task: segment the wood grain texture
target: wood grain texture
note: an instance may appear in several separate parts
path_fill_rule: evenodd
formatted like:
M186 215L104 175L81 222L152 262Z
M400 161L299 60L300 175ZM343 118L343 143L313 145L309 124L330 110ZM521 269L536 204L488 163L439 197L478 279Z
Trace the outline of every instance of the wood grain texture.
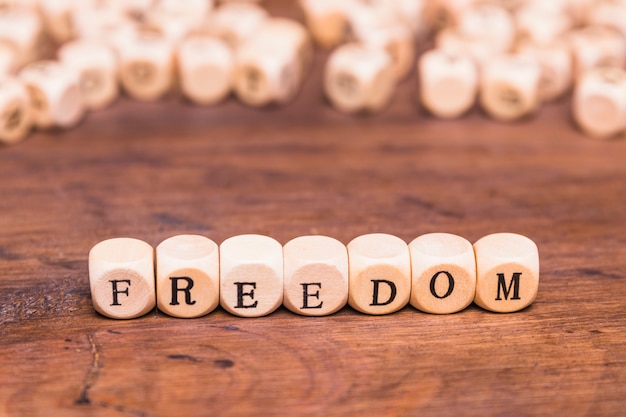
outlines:
M475 416L618 416L626 406L626 301L624 297L626 258L626 141L589 140L570 126L568 100L544 107L535 118L508 125L491 121L477 110L456 122L435 121L414 103L415 78L404 81L386 112L366 118L344 116L332 110L322 96L322 69L325 52L317 54L310 74L295 102L285 108L249 109L231 99L216 108L201 108L173 99L147 104L123 100L109 110L91 114L78 128L62 133L38 133L16 146L0 149L0 416L345 416L351 415L404 416L470 415ZM97 241L116 236L133 236L155 245L174 234L191 233L206 235L217 243L242 232L268 234L282 243L302 234L326 234L346 243L360 234L379 232L394 234L408 242L424 232L455 232L473 242L488 233L511 231L531 237L539 246L541 266L539 294L534 304L522 312L506 315L490 313L473 306L457 314L442 316L422 313L409 306L391 316L369 317L347 307L330 317L306 318L281 309L264 318L237 318L219 308L205 318L178 320L155 311L140 319L120 322L100 317L91 307L87 269L87 252Z

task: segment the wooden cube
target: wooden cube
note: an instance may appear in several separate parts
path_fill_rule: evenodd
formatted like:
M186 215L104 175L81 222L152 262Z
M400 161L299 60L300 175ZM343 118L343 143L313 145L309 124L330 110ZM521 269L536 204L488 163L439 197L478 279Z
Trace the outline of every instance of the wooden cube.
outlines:
M491 117L503 121L509 121L521 118L533 113L538 107L540 103L538 88L541 74L539 65L535 60L527 56L511 55L502 55L485 64L481 77L480 94L480 103L482 107Z
M39 0L39 4L44 23L45 33L58 43L63 43L68 41L73 38L75 34L72 22L72 16L73 10L76 4L76 0Z
M13 48L17 66L22 66L37 59L39 51L38 47L41 39L43 27L39 16L33 11L21 9L0 9L0 42Z
M598 67L623 67L626 62L626 41L621 34L609 28L597 26L590 26L585 28L576 30L571 32L568 37L573 57L576 77L591 69Z
M539 65L540 71L540 75L538 91L541 102L551 101L560 97L569 90L573 82L573 64L570 50L566 42L562 41L555 41L551 43L535 43L527 41L518 42L516 53L520 55L526 55L535 60Z
M89 274L92 302L96 311L105 316L118 319L131 319L144 315L154 308L156 303L153 248L145 242L130 238L115 238L100 242L92 248L89 254Z
M243 317L260 317L271 313L281 305L283 298L283 255L282 246L275 240L267 236L250 234L234 236L224 241L220 246L220 304L224 309L232 314Z
M234 50L251 38L269 16L267 12L260 6L254 3L238 2L229 2L221 5L212 13L207 23L207 28L209 34L217 37L225 41Z
M295 50L299 61L299 65L302 69L304 73L310 68L313 55L313 46L306 28L300 23L292 19L272 17L266 19L255 33L254 37L256 41L265 44L273 44L275 48L282 48Z
M463 10L460 14L457 29L461 36L471 42L479 42L489 44L495 52L502 53L510 51L515 40L516 33L515 28L515 24L511 15L506 9L493 4L478 4Z
M160 98L172 90L174 78L174 57L172 44L163 36L152 32L139 31L132 34L118 48L120 71L119 75L122 86L128 95L135 99L145 101L152 101Z
M166 239L156 247L156 269L157 303L159 309L163 312L174 317L187 318L200 317L214 310L219 305L219 253L217 244L205 237L197 235L179 235Z
M306 24L313 39L316 43L323 47L328 48L334 47L345 41L348 27L348 11L349 3L353 2L349 0L301 0L299 2L304 14Z
M180 44L177 56L177 64L180 86L184 95L195 103L205 105L214 104L224 99L231 92L234 67L234 55L226 43L219 39L206 36L193 36L186 39Z
M411 259L412 282L410 303L416 308L425 312L437 314L448 314L461 311L471 304L475 297L476 279L476 262L472 244L460 236L444 233L432 233L418 237L409 244Z
M573 116L579 127L589 135L602 138L611 137L621 133L626 129L626 71L620 68L603 67L590 70L581 77L576 87L573 99Z
M420 99L425 108L437 117L448 118L458 117L467 112L475 103L478 90L478 73L474 61L466 55L447 52L443 50L433 49L421 55L418 66L418 71L420 83L419 92Z
M18 142L26 137L30 130L32 124L31 119L30 100L27 89L21 81L14 77L0 75L0 143L12 144Z
M73 70L78 74L80 90L84 104L88 109L93 110L104 108L111 104L119 96L118 77L118 67L117 58L114 52L109 46L102 42L83 40L76 40L64 44L58 51L59 60L68 68Z
M360 236L354 239L347 245L349 261L349 305L360 312L373 315L389 314L398 311L408 303L411 291L411 262L407 243L395 236L384 234L369 234Z
M299 90L302 80L303 71L297 50L293 44L291 48L285 47L277 48L274 42L267 42L267 39L260 38L250 40L237 49L235 57L234 90L238 98L245 104L252 106L265 106L271 104L283 104L292 100Z
M33 119L35 126L42 128L49 128L54 126L66 128L76 125L82 118L85 110L81 95L77 77L74 72L55 61L37 61L25 67L20 71L19 76L26 86L29 92Z
M301 236L290 241L283 247L284 265L284 298L283 303L290 311L307 316L323 316L331 314L344 307L348 299L348 257L345 245L335 239L325 236Z
M326 96L334 107L338 110L346 113L367 112L377 112L386 106L392 97L396 83L396 78L391 57L384 50L355 43L351 43L340 46L332 53L327 61L324 76L324 88Z
M495 312L513 312L518 311L530 305L535 299L537 295L539 282L539 258L538 249L535 243L527 237L511 233L497 233L483 237L474 243L477 269L477 278L475 303L485 309Z

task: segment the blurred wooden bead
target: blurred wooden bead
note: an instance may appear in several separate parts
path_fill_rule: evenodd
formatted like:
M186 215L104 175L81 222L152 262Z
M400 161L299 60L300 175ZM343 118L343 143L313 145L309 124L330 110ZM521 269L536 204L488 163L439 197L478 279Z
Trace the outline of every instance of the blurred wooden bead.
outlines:
M74 72L55 61L37 61L27 66L20 71L19 75L29 91L33 120L36 126L42 128L49 128L55 126L66 128L73 126L79 122L83 116L85 109L83 104L77 77Z
M197 235L179 235L166 239L156 247L156 268L157 302L158 307L162 312L175 317L187 318L200 317L214 310L219 305L219 253L217 244L205 237Z
M477 278L475 303L481 307L490 311L506 313L518 311L530 305L535 299L537 295L539 282L539 258L537 246L533 241L524 236L511 233L498 233L483 237L474 244L477 269Z
M239 2L221 4L210 16L207 23L209 34L224 40L234 51L247 40L251 38L269 16L267 12L260 6L253 3Z
M578 76L593 68L606 66L607 67L623 67L626 62L626 40L617 32L608 28L596 26L590 26L585 28L576 30L569 33L568 36L574 61L575 72Z
M0 143L12 144L20 141L26 137L31 127L30 102L27 89L18 79L13 77L0 75Z
M432 31L436 32L444 28L458 25L460 14L468 8L476 4L476 0L432 0L426 2L424 10L424 16L426 24Z
M300 62L299 65L305 73L309 68L311 64L313 55L313 46L307 31L305 27L297 21L285 18L279 18L274 17L265 19L263 23L255 33L254 36L256 42L265 43L273 43L276 48L282 48L294 50Z
M453 28L446 28L438 33L435 39L435 43L436 49L439 49L447 53L455 55L468 56L472 58L479 72L485 64L492 60L494 56L501 54L492 43L488 43L480 41L473 41L468 38L462 37L460 33Z
M541 45L548 44L552 44L571 29L572 25L572 21L566 14L561 11L551 9L544 6L527 6L517 11L515 15L515 21L519 38L529 43ZM541 4L548 4L548 2L542 2Z
M174 57L172 44L162 36L154 33L146 32L137 32L129 37L119 48L119 77L124 90L134 99L146 101L158 100L172 89L174 78Z
M482 107L491 117L503 121L509 121L521 118L534 112L540 104L538 88L540 77L540 68L536 61L526 56L504 55L494 59L486 64L483 69L480 88L480 102Z
M109 7L103 4L96 7L88 4L73 8L70 15L72 24L73 37L81 39L99 42L106 42L108 38L112 33L120 28L130 26L135 26L135 23L126 15L119 10Z
M478 88L478 74L476 66L472 59L461 54L456 54L434 49L422 54L420 58L418 68L420 83L420 99L425 108L437 117L448 118L459 117L470 109L475 104Z
M295 45L291 48L276 48L274 42L268 42L263 39L255 39L247 42L237 50L235 57L234 90L240 101L251 106L264 106L272 103L283 104L292 100L298 92L302 79L303 71Z
M538 90L541 101L550 101L558 98L568 91L573 82L573 66L572 57L568 45L562 41L557 41L542 44L525 41L518 44L516 53L523 56L526 55L532 59L536 60L540 68L540 77Z
M626 38L626 0L597 0L591 5L586 22L588 26L601 26L613 29L619 32L622 36Z
M392 60L393 70L397 79L401 80L408 76L414 64L416 55L416 49L415 40L413 34L407 26L396 24L374 28L360 35L358 41L366 45L383 49L388 53Z
M224 309L232 314L243 317L259 317L269 314L278 308L283 300L283 255L282 246L275 240L269 237L260 235L238 235L225 240L220 246L220 304Z
M21 9L0 9L0 43L4 43L14 49L15 58L17 66L22 66L37 59L38 57L38 48L42 34L42 24L39 17L35 12Z
M448 314L461 311L471 304L474 299L476 284L476 262L472 244L462 237L444 233L433 233L420 236L409 244L411 258L412 282L410 303L419 310L436 314Z
M77 4L77 0L39 0L41 13L43 17L45 31L52 39L58 43L63 43L68 41L73 38L75 34L72 22L72 15L74 8Z
M74 70L78 75L80 89L83 101L86 107L92 110L104 108L111 104L119 96L118 77L118 67L116 55L110 47L103 43L83 40L77 40L64 44L58 51L59 60L68 68Z
M383 50L353 43L340 46L332 53L326 63L324 78L324 87L325 93L330 102L337 110L348 113L365 112L375 112L380 110L388 104L394 92L396 80L391 57Z
M363 313L375 315L388 314L399 310L408 303L411 290L411 273L410 256L407 244L397 237L385 234L369 234L360 236L354 239L347 245L349 260L349 303L351 307Z
M332 314L345 306L348 298L348 257L345 245L333 238L324 236L301 236L290 241L283 247L284 259L284 297L283 304L290 310L296 313L307 316L322 316Z
M205 36L194 36L186 39L180 44L177 57L178 71L181 89L184 95L195 103L204 105L217 103L225 98L231 91L234 66L234 58L232 52L225 42L218 39Z
M622 133L626 128L626 73L622 68L608 67L604 67L591 70L581 76L575 90L573 101L573 115L577 124L588 134L595 137L610 137Z
M9 45L0 42L0 75L14 74L18 66L16 53L14 48Z
M467 8L460 13L457 29L461 36L471 42L479 42L491 45L495 51L501 53L510 51L513 45L516 33L513 19L509 12L502 8L491 4L479 4L474 6Z
M345 41L348 27L348 7L352 0L300 0L300 5L304 13L306 25L314 41L323 47L328 48L334 47Z
M130 238L115 238L100 242L92 248L89 254L89 276L92 302L96 311L105 316L118 319L131 319L144 315L154 308L156 303L153 248L145 242Z

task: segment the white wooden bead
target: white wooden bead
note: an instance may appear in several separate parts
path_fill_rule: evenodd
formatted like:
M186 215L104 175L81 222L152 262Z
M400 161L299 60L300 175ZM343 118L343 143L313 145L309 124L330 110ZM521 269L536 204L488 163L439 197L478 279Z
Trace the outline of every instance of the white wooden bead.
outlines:
M475 104L478 88L478 73L474 61L468 56L461 54L449 53L442 50L434 49L422 54L420 58L418 68L420 83L420 99L425 108L437 117L448 118L459 117L470 109Z
M539 282L539 258L537 246L533 241L524 236L511 233L498 233L483 237L474 244L477 268L477 278L475 303L485 309L496 312L511 312L518 311L530 305L535 299L537 295Z
M302 80L303 70L299 59L298 52L295 48L276 48L273 42L268 42L263 39L253 39L240 46L235 55L234 91L242 102L251 106L264 106L272 103L281 104L291 101L298 92Z
M624 37L626 37L626 1L622 0L599 0L593 3L587 16L587 25L593 26L595 25L607 27L616 30Z
M204 236L194 235L178 235L165 240L156 247L156 266L157 306L162 312L175 317L187 318L200 317L214 310L219 304L219 252L217 244Z
M461 37L465 38L472 42L478 42L490 44L496 52L507 52L511 50L516 35L514 22L512 16L503 8L490 4L480 4L465 9L459 14L458 31Z
M397 311L408 303L411 290L411 273L410 256L407 244L397 237L386 234L370 234L360 236L354 239L347 245L349 260L349 296L348 303L355 309L361 312L374 315L387 314Z
M275 240L269 237L260 235L238 235L225 240L220 246L220 304L224 309L232 314L243 317L260 317L271 313L281 305L283 298L283 255L282 246Z
M211 15L208 21L208 29L210 34L218 37L228 43L231 48L235 50L247 40L251 38L269 16L267 12L261 7L253 3L237 2L221 4Z
M481 76L480 95L480 102L482 107L491 117L503 121L515 120L533 113L538 107L540 103L538 89L540 77L540 69L537 61L527 56L504 55L493 59L485 65Z
M579 76L585 72L593 68L605 66L612 67L623 67L626 62L626 40L617 32L608 28L596 26L590 26L585 28L576 30L572 32L568 36L574 60L575 73Z
M326 48L334 47L345 41L348 25L348 7L354 2L351 0L300 0L300 5L304 13L306 24L312 37L316 43Z
M234 56L227 44L221 40L205 36L193 36L183 41L178 49L177 62L181 89L184 95L195 103L204 105L217 103L227 97L231 90L234 68Z
M624 132L626 125L626 73L622 68L601 67L589 71L582 75L576 87L573 99L573 116L578 125L588 134L595 137L610 137Z
M409 244L411 259L412 282L410 303L419 310L436 314L448 314L461 311L471 304L475 297L476 277L476 262L472 244L462 237L445 233L433 233L420 236Z
M435 39L435 44L436 48L455 55L470 56L476 65L479 72L486 63L490 62L494 56L501 55L492 43L484 42L477 40L472 40L462 37L460 33L454 28L446 28L438 33Z
M89 276L92 302L96 311L108 317L120 319L131 319L144 315L154 308L156 303L153 248L145 242L130 238L115 238L100 242L91 249L89 255Z
M31 106L34 124L41 128L49 128L55 126L66 128L71 127L78 123L84 115L84 108L77 77L74 72L55 61L37 61L27 66L20 71L19 76L27 87L31 101Z
M395 75L398 80L404 79L408 75L414 64L416 55L416 48L414 36L410 29L406 26L398 24L376 27L360 35L357 40L366 45L383 49L389 54L392 60L392 64Z
M92 110L104 108L111 104L119 96L118 77L118 67L117 58L113 50L105 44L98 41L76 40L64 44L58 51L59 60L68 68L74 70L78 75L80 89L83 101L86 107Z
M519 43L517 48L516 53L520 55L527 55L538 62L540 69L540 77L538 90L541 101L550 101L558 98L568 91L573 82L573 64L570 50L566 42L557 40L550 43L532 43L527 41Z
M348 113L365 112L377 112L387 105L391 98L395 88L396 80L391 58L384 50L355 43L351 43L340 46L332 53L326 64L324 78L324 88L326 95L331 103L337 110Z
M120 10L105 6L107 3L97 6L87 4L75 7L70 12L73 37L81 39L90 40L98 42L106 42L112 33L126 27L134 27L135 23L125 14Z
M30 101L27 90L23 83L18 79L14 77L0 75L0 143L12 144L20 141L25 138L30 130L32 122L31 118Z
M129 37L124 44L119 47L118 52L120 61L119 66L121 83L124 89L132 98L145 101L158 100L172 89L174 78L174 58L172 44L161 35L147 32L139 32Z
M345 245L335 239L325 236L301 236L290 241L283 247L284 261L284 297L283 304L290 310L301 315L312 316L322 316L331 314L344 307L348 299L348 257Z
M42 33L42 24L40 18L35 12L21 9L0 9L0 42L10 46L14 49L15 57L17 66L22 66L38 58L38 48Z
M282 48L295 50L300 62L300 66L305 73L311 64L313 53L313 46L307 31L305 27L300 23L292 19L272 17L273 18L266 18L254 35L255 41L266 44L273 43L275 48Z
M550 3L548 2L541 2L542 6L532 6L523 7L515 13L515 21L518 33L518 37L530 43L542 45L547 44L552 44L571 29L572 25L572 20L563 11L553 10L542 5Z

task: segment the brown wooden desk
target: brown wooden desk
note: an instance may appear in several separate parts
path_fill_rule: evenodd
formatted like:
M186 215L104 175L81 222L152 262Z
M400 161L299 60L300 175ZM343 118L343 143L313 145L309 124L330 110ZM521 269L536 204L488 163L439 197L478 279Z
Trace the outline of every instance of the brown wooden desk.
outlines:
M570 126L568 100L545 107L536 118L513 124L494 123L477 111L458 121L444 123L427 116L413 101L415 80L404 81L387 112L371 117L348 117L330 110L321 94L322 53L296 102L282 109L247 109L233 99L215 108L201 108L173 99L147 105L123 99L111 109L89 115L79 128L61 133L37 133L20 145L0 149L0 416L315 416L556 415L579 416L624 415L626 396L626 140L603 142L587 139ZM347 308L326 318L302 318L283 309L260 319L239 319L220 310L195 320L174 319L155 311L138 320L116 321L101 317L91 308L87 270L87 252L97 241L116 236L134 236L155 245L176 233L199 233L219 242L237 233L267 233L283 243L301 234L327 234L346 243L359 234L381 231L409 240L423 233L441 231L460 234L472 241L492 232L511 231L527 235L539 244L542 273L538 300L526 311L502 316L473 307L449 316L427 315L408 307L390 316L370 317Z

